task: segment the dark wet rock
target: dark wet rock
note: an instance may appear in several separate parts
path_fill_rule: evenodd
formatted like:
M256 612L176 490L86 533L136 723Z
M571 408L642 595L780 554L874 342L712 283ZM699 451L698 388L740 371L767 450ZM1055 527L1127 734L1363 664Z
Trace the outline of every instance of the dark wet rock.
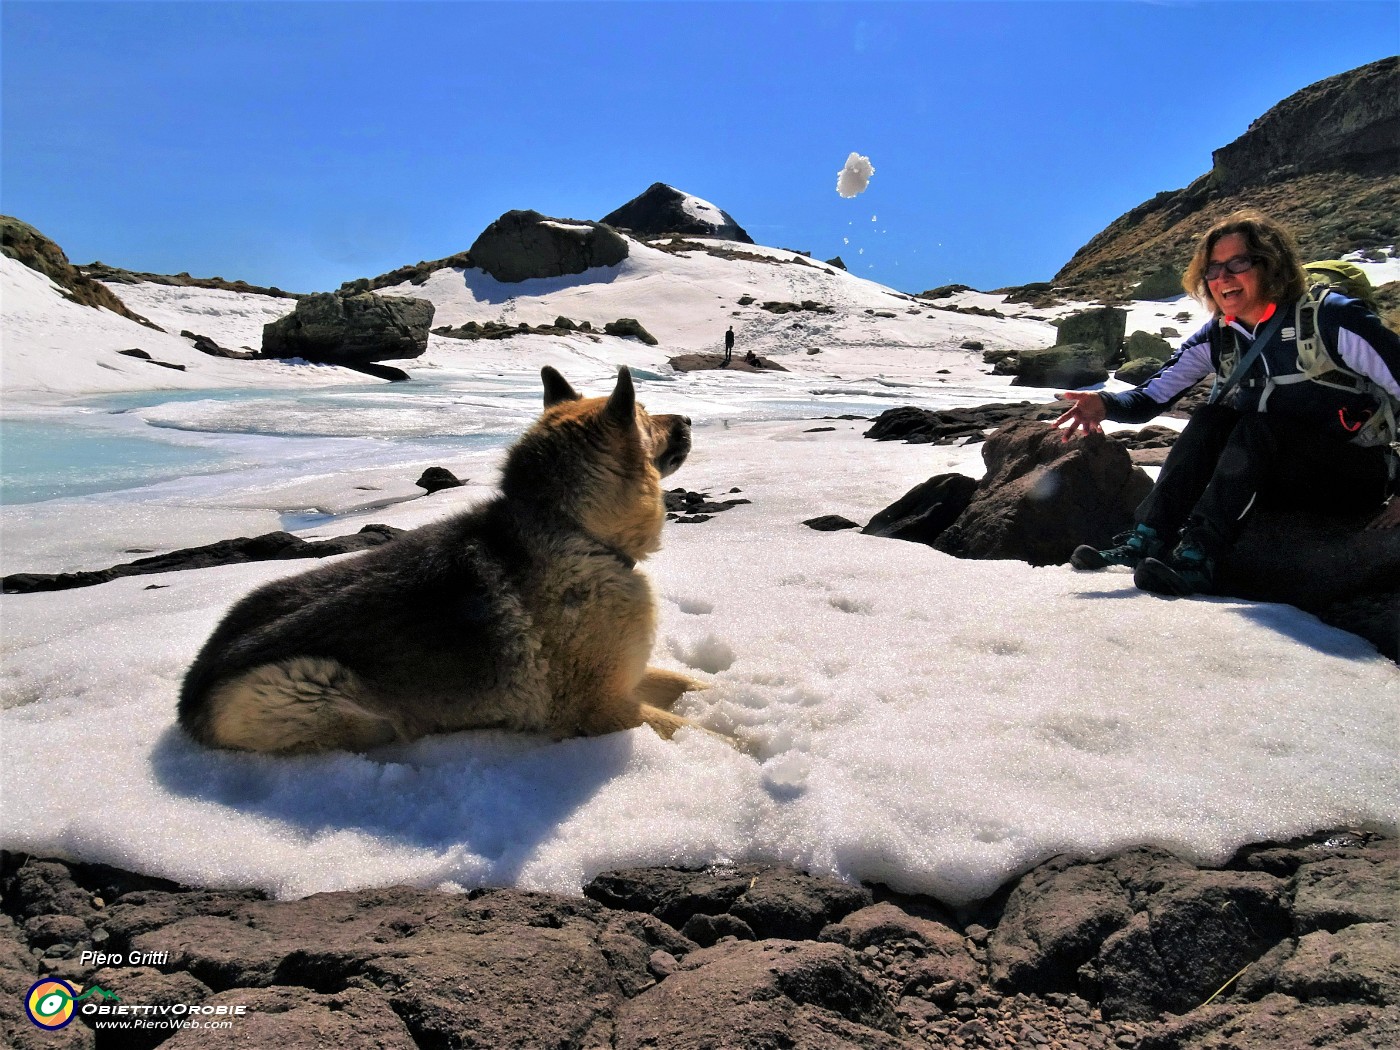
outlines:
M208 355L226 359L244 360L255 359L261 356L252 350L230 350L219 345L212 338L186 330L181 330L181 336L192 341L195 349Z
M162 361L154 358L145 350L138 348L132 348L115 351L121 355L145 361L155 365L173 370L186 371L185 365Z
M727 500L716 500L709 493L689 491L681 487L663 492L664 503L671 520L683 521L683 516L698 517L704 520L716 513L722 512L737 506L751 504L750 500L741 497ZM735 488L732 492L740 491Z
M580 274L595 267L614 267L628 256L628 241L610 226L590 221L552 218L531 210L514 210L505 213L483 231L468 250L472 263L497 280L506 283L515 283L533 278L546 278Z
M900 440L912 443L959 444L982 440L985 432L1020 419L1047 420L1057 418L1063 411L1063 406L1022 401L1017 403L992 404L971 408L932 410L909 406L890 409L880 414L863 436L876 440Z
M463 481L457 478L454 473L446 468L436 466L425 469L416 482L415 485L431 493L445 489L463 486Z
M1066 442L1062 432L1037 422L1022 421L1000 429L987 440L982 454L988 469L967 509L935 540L935 548L963 558L1012 558L1038 565L1062 564L1080 542L1109 547L1114 535L1131 527L1133 511L1150 489L1151 482L1120 445L1099 433Z
M804 520L803 524L812 529L825 532L834 531L840 531L853 528L860 528L859 524L843 516L842 515L824 515Z
M865 534L930 544L968 508L978 487L976 480L961 474L943 474L935 476L916 486L894 503L877 513L861 531Z
M405 531L389 525L372 524L365 526L356 534L325 540L306 540L287 532L274 532L255 537L244 537L176 551L141 559L102 570L55 574L17 573L3 577L3 593L28 593L59 590L95 585L128 576L203 568L257 561L320 558L367 549L392 540Z
M409 380L410 376L402 370L395 367L376 363L360 362L356 363L342 363L341 367L347 368L354 371L391 382L403 382Z
M602 218L602 222L616 229L624 229L638 237L654 237L670 234L683 234L728 240L752 244L752 239L728 213L716 208L718 222L708 221L685 207L688 194L658 181L638 196Z
M324 364L363 365L388 359L416 358L425 352L435 307L430 301L365 292L346 296L338 293L321 293L300 298L293 312L263 327L262 356L274 358L299 358Z

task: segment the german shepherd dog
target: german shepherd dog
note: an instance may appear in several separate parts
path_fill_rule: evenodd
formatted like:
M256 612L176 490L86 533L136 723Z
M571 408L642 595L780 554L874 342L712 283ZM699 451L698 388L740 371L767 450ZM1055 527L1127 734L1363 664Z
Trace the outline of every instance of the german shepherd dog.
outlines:
M637 402L630 372L621 367L611 396L584 399L553 367L543 368L544 413L507 453L499 494L483 505L410 532L367 553L262 586L232 607L199 653L183 682L178 721L196 740L214 747L286 753L340 749L356 751L436 733L485 728L544 733L557 738L594 735L648 725L666 739L689 722L668 710L683 692L706 687L682 674L647 666L656 630L655 598L635 563L658 549L665 512L660 480L680 467L691 449L690 419L675 415L650 416Z

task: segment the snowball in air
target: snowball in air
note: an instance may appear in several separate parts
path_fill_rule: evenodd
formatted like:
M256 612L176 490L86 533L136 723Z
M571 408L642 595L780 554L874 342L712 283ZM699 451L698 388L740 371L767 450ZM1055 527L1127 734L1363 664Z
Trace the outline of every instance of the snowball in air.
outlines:
M854 198L866 189L874 170L869 158L853 152L848 157L844 166L838 176L837 191L842 198Z

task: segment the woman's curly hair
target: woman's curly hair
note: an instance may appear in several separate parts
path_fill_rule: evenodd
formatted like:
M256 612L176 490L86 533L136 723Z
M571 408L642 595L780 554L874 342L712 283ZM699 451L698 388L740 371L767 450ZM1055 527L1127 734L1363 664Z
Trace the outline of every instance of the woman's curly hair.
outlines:
M1247 210L1234 213L1210 228L1199 242L1182 279L1183 289L1216 316L1221 313L1211 294L1204 274L1214 247L1222 238L1234 234L1242 234L1246 243L1246 253L1252 258L1259 273L1261 295L1269 302L1283 303L1298 299L1307 291L1308 281L1302 262L1300 249L1294 236L1280 224L1256 211Z

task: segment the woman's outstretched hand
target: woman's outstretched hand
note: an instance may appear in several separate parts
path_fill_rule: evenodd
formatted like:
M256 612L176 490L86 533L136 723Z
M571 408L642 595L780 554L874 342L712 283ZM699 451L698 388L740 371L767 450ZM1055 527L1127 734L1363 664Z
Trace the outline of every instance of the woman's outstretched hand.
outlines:
M1100 396L1094 392L1069 391L1056 395L1057 400L1070 401L1072 405L1052 424L1057 428L1068 427L1063 440L1068 441L1080 428L1086 433L1102 433L1101 423L1106 417L1106 408Z

